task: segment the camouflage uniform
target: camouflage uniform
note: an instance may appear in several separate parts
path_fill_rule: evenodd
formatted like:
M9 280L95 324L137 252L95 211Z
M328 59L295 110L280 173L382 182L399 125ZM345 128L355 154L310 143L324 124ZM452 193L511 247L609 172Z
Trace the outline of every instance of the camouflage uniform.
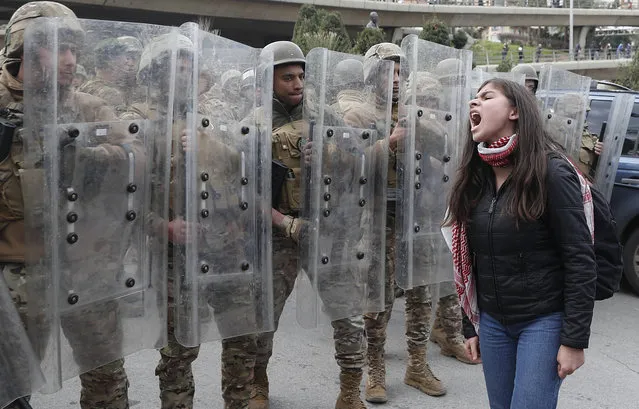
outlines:
M168 344L159 351L161 357L154 374L159 378L161 409L192 409L195 387L192 371L192 364L199 355L199 346L193 347L185 347L178 342L175 335L176 321L176 281L181 278L176 276L174 267L176 244L169 243L168 254L168 301L167 308ZM176 216L173 209L176 192L176 175L175 171L176 161L175 157L181 148L180 137L186 126L183 119L179 113L174 113L173 118L171 152L167 153L171 156L171 171L169 187L169 217L172 221ZM163 117L167 117L169 113L161 111L169 105L160 99L168 97L168 92L164 95L159 95L145 103L134 103L120 117L125 120L142 118L152 120ZM163 36L158 36L144 50L138 74L138 80L144 83L143 78L154 75L161 75L162 73L147 74L153 65L154 60L161 60L165 52L170 52L162 48ZM168 229L167 221L158 219L155 215L147 215L152 229ZM192 43L186 37L182 36L177 40L181 51L193 52ZM155 189L167 189L158 181L153 181ZM178 84L175 89L180 89L185 84ZM165 129L159 129L155 132L163 132ZM185 77L181 81L189 81Z
M9 156L0 163L0 187L3 199L0 203L0 267L23 321L28 307L33 309L38 300L28 300L26 285L31 279L25 272L24 205L22 198L22 181L19 172L23 164L23 147L21 138L15 137ZM71 10L60 4L52 2L32 2L24 5L15 12L7 28L7 45L4 50L2 70L0 74L0 108L8 107L22 112L23 83L16 78L22 50L24 30L31 19L41 16L65 16L72 20L76 17ZM62 320L62 328L71 345L85 346L89 343L95 344L94 353L99 355L107 349L118 354L120 347L118 343L120 332L117 307L107 302L102 304L102 308L91 307L75 315L68 316ZM81 386L80 406L84 409L93 408L128 409L128 382L123 365L125 360L119 359L111 363L88 371L80 376ZM60 89L60 113L71 122L94 122L114 119L113 112L106 108L103 101L88 95ZM79 356L74 348L74 358L80 367L94 368L91 363L92 356ZM106 155L122 155L121 148L104 144L103 151ZM30 328L30 332L40 332L40 339L47 338L43 328ZM33 345L38 353L43 353L43 345ZM82 30L78 26L73 27L75 35ZM78 24L71 20L70 25ZM98 344L96 340L106 342ZM78 348L79 352L87 348ZM31 319L32 324L38 321Z
M387 204L386 232L385 291L385 311L365 314L365 323L368 346L367 354L369 365L368 377L366 385L366 398L369 402L382 403L387 401L385 379L385 363L384 352L386 340L386 331L391 315L395 299L396 231L396 204L393 193L397 190L397 150L389 150L388 171L388 190L390 199ZM428 286L419 286L405 291L406 336L409 355L409 362L405 379L406 383L434 396L442 395L446 392L439 380L433 375L426 361L426 348L430 332L430 319L432 307L430 292ZM437 156L435 152L443 151L442 129L438 124L426 119L429 115L425 115L417 122L417 134L420 138L419 145L426 145L433 156ZM390 59L398 63L403 54L400 48L393 44L383 43L372 47L365 56L365 74L368 69L373 69L376 59ZM376 108L369 107L365 109L355 110L344 120L348 123L366 123L375 122ZM392 124L391 135L398 122L399 101L394 101L392 109ZM424 252L423 257L429 258ZM434 82L441 89L436 80Z
M581 146L579 153L579 160L577 165L581 172L591 181L594 179L595 174L595 170L594 166L598 155L595 152L595 146L598 141L598 136L589 132L587 123L585 123L582 131Z
M127 59L138 60L142 50L142 45L136 38L128 36L106 39L97 44L95 54L97 73L95 78L86 82L79 87L78 91L96 96L104 100L119 114L123 113L129 105L141 99L142 90L135 85L135 71L137 71L137 63L121 67L115 66L114 60L120 56L129 55ZM109 80L105 77L107 74L103 70L108 71L113 80Z

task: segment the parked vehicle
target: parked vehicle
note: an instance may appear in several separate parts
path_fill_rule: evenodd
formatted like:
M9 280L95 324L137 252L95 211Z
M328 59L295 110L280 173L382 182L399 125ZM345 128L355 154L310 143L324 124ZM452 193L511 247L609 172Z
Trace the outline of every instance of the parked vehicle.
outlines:
M639 92L623 90L622 92L630 92L636 95L631 119L628 127L618 168L610 204L614 216L617 222L619 234L624 248L624 276L632 289L639 295L639 137ZM596 88L590 90L590 110L587 115L587 121L590 132L597 134L600 132L603 122L607 120L614 95L619 91L602 90Z

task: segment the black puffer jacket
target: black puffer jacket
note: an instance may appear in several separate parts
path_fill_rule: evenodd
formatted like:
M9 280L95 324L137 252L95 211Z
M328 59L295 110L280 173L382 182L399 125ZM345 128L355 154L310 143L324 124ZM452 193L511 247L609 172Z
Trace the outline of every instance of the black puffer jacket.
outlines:
M530 320L538 316L554 312L565 312L560 344L576 348L587 348L594 304L596 269L593 246L586 221L579 181L576 173L569 163L559 157L549 157L547 179L547 207L544 217L534 222L520 222L516 229L515 218L505 213L506 199L512 192L508 179L496 194L493 185L482 198L472 213L468 229L469 246L473 260L473 272L476 278L479 309L506 325ZM475 335L469 320L465 320L464 335L468 338ZM485 180L493 181L492 171L486 171L491 173Z

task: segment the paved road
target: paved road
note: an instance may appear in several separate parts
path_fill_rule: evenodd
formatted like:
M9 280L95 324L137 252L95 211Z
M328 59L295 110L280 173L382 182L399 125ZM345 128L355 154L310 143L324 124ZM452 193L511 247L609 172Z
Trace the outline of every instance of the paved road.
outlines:
M564 382L560 397L559 409L639 409L639 297L624 291L612 299L597 303L592 331L591 347L587 352L587 364ZM295 321L294 299L287 306L276 338L274 355L269 370L271 386L271 409L332 409L339 389L337 367L332 357L333 351L331 338L327 329L305 330L299 327ZM402 383L406 357L404 338L403 301L399 300L395 307L393 319L390 325L387 352L387 380L390 403L375 408L393 409L434 408L443 409L488 408L481 367L465 365L439 354L438 347L431 344L429 357L433 371L446 383L448 395L438 398L428 397ZM128 358L126 365L131 385L129 392L132 409L160 409L158 386L153 372L159 356L156 351L144 351ZM223 409L223 404L220 395L220 343L205 344L194 367L196 386L195 409ZM36 395L32 402L35 409L60 409L79 408L79 382L77 378L66 382L63 390L53 395Z

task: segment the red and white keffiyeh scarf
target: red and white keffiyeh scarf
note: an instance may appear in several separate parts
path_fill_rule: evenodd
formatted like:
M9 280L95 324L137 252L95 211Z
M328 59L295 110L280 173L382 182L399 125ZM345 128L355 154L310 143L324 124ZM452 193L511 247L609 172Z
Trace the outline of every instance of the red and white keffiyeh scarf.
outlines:
M461 223L453 223L452 228L452 238L451 249L453 254L454 274L456 289L462 309L473 325L477 334L479 335L479 311L478 307L475 280L472 270L472 263L465 224ZM594 207L590 187L586 179L569 159L562 155L574 168L579 178L585 214L587 223L594 244Z
M488 145L484 142L479 143L477 146L478 153L481 159L492 167L505 167L512 164L511 156L517 145L517 134L510 135L512 136L503 137Z

